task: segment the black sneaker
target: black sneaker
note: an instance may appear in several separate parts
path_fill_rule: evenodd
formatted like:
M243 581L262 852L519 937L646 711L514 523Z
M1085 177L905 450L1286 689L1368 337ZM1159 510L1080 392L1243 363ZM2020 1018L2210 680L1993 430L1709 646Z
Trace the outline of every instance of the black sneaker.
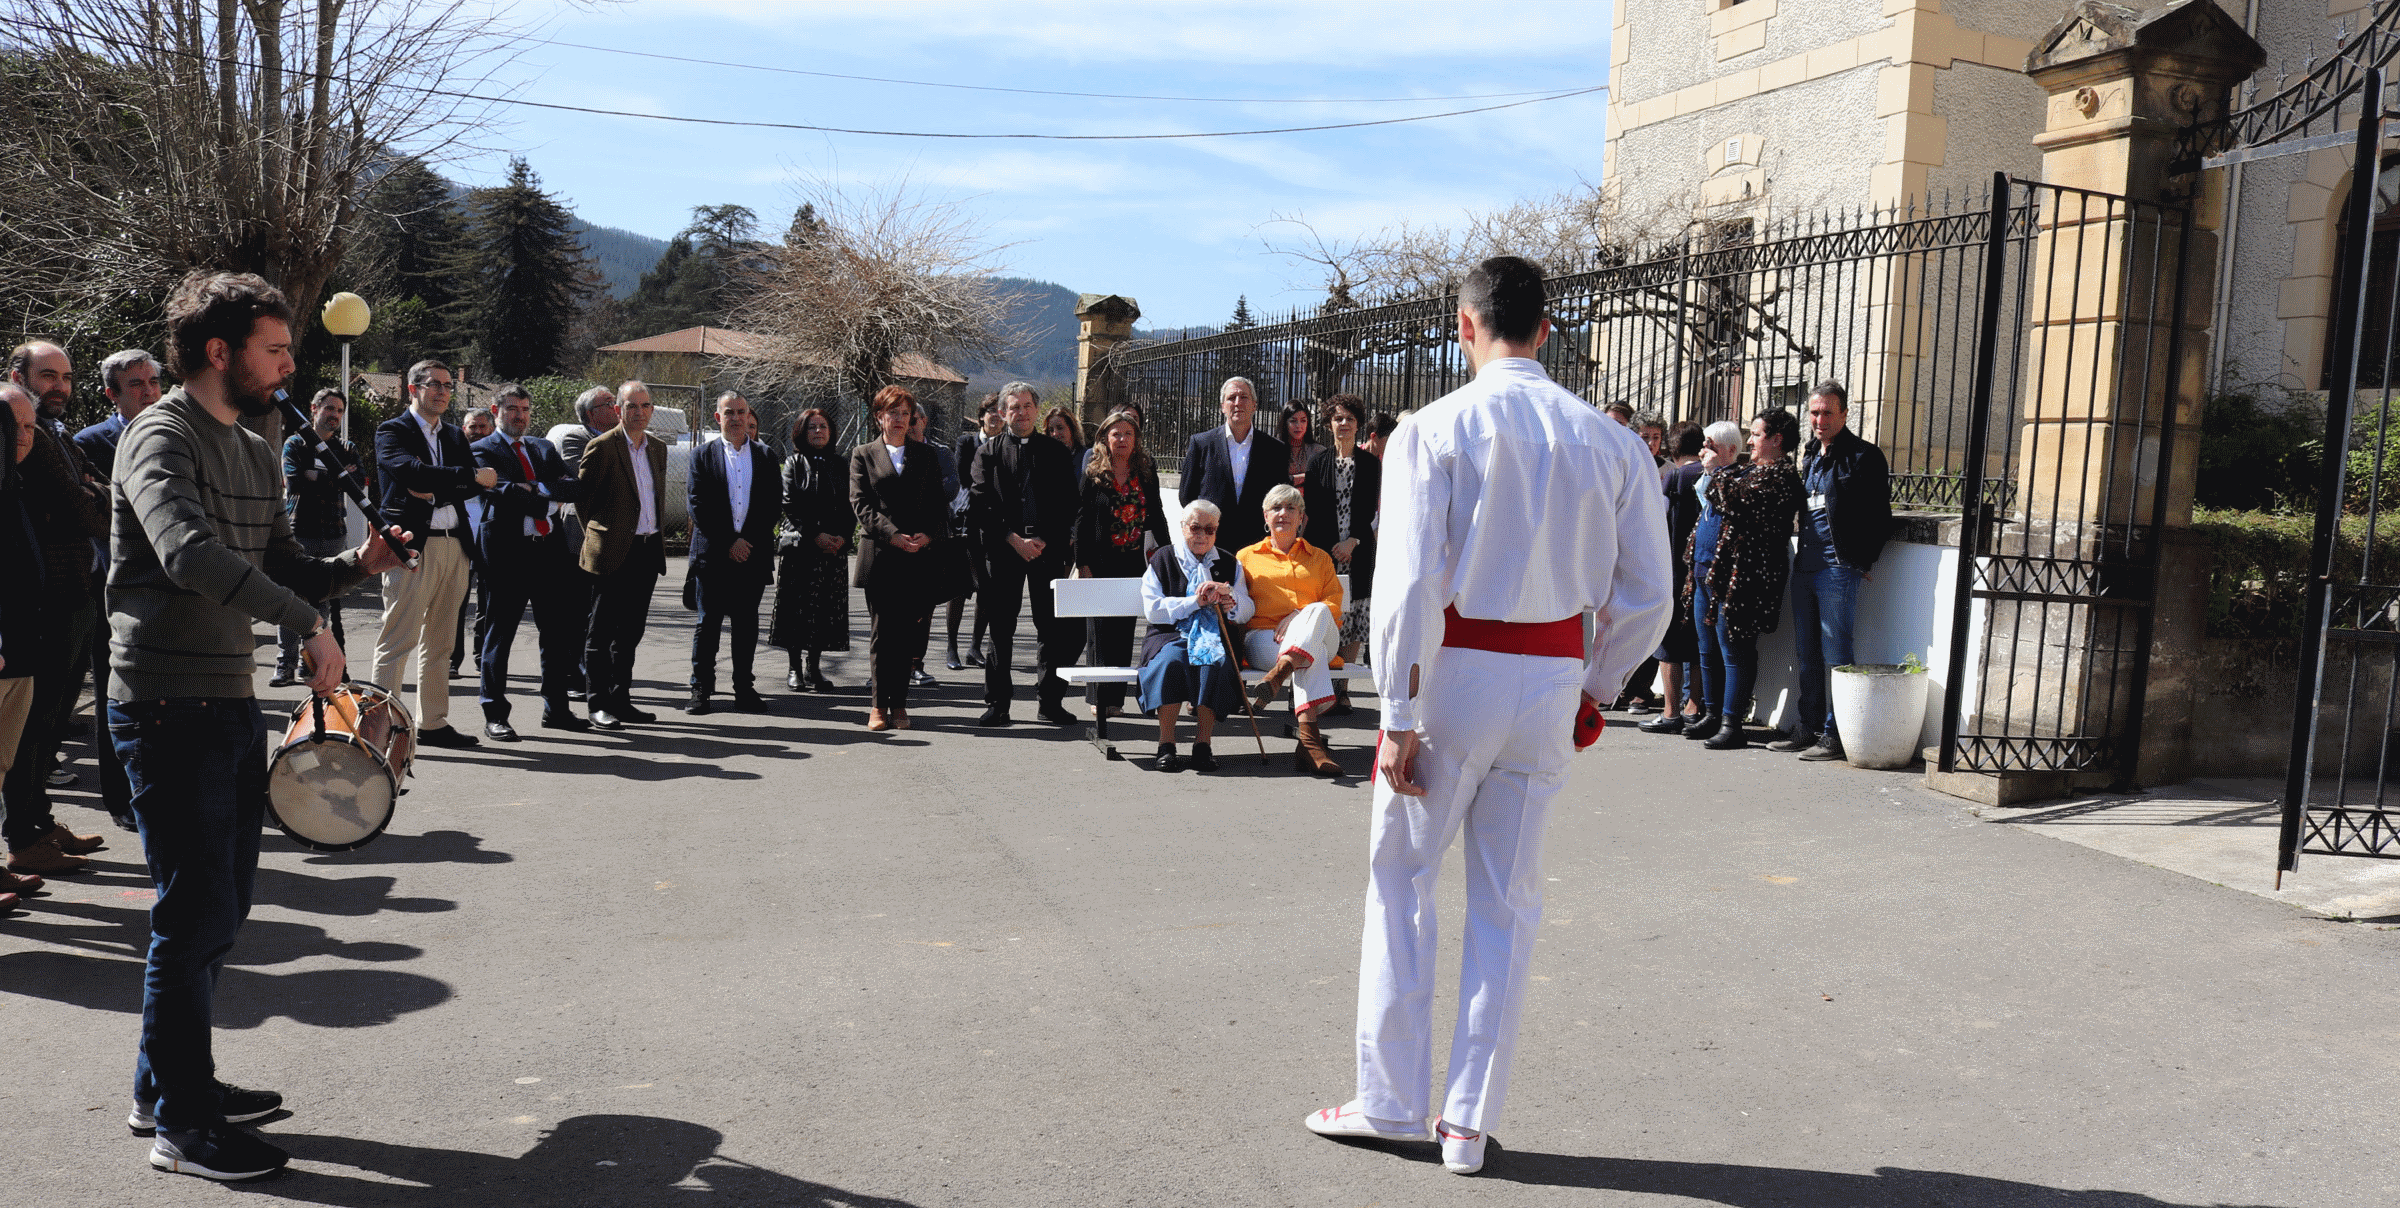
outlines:
M1785 753L1805 752L1817 744L1818 739L1815 734L1803 731L1795 731L1788 736L1766 744L1766 750Z
M1838 736L1828 734L1821 737L1816 745L1802 752L1799 756L1799 760L1817 762L1846 760L1846 753Z
M157 1134L148 1160L154 1168L172 1173L189 1174L220 1181L239 1181L265 1177L283 1169L289 1161L286 1152L240 1129L221 1125L211 1129L191 1131L162 1130Z
M1011 725L1010 710L1004 705L996 705L988 708L978 719L976 723L979 727L994 727Z
M284 1098L277 1092L245 1089L219 1081L217 1085L220 1095L220 1112L227 1123L235 1124L253 1121L271 1114L281 1108ZM135 1135L150 1136L156 1130L155 1103L146 1103L137 1099L126 1121L128 1127Z

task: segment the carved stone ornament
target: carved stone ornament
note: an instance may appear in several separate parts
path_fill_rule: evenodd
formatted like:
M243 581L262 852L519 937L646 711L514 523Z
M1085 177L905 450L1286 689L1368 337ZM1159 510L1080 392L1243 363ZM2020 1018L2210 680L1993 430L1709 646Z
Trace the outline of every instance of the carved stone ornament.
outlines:
M2094 115L2102 103L2100 93L2094 88L2086 86L2077 89L2073 96L2073 103L2076 110L2087 117Z

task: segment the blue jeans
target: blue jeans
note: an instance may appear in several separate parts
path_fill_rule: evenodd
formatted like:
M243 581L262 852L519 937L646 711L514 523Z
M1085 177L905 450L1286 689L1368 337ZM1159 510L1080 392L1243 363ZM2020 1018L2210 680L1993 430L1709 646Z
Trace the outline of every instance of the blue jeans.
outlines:
M1792 577L1791 602L1795 626L1795 645L1799 663L1800 725L1825 737L1838 737L1829 697L1829 667L1854 663L1853 634L1861 573L1844 565L1832 565L1814 572L1796 572Z
M1721 613L1714 625L1705 621L1712 599L1703 569L1695 568L1693 587L1693 611L1700 658L1702 716L1719 716L1738 719L1747 718L1758 669L1757 636L1736 639L1729 634L1726 616Z
M266 792L266 745L257 701L247 698L179 698L108 703L108 730L131 783L131 804L157 895L152 910L135 1099L153 1104L161 1128L190 1131L222 1123L212 1052L213 995L220 972L252 903Z

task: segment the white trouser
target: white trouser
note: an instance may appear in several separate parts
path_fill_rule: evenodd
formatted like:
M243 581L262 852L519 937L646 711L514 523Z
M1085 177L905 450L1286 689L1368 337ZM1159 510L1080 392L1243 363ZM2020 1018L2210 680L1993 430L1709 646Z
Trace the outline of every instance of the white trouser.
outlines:
M1445 646L1425 676L1420 702L1421 742L1413 777L1428 793L1422 798L1400 797L1379 775L1376 779L1357 1022L1358 1090L1367 1116L1398 1123L1428 1120L1436 948L1435 885L1445 850L1464 827L1468 908L1458 1006L1442 1119L1463 1128L1486 1132L1496 1124L1505 1098L1527 976L1541 911L1541 843L1549 804L1565 782L1584 667L1578 659L1516 655Z
M456 636L456 621L467 594L469 561L461 538L428 536L416 570L395 569L383 575L384 616L374 655L374 683L398 697L401 692L407 658L412 649L418 652L416 721L420 731L448 725L450 659Z
M1244 630L1245 656L1251 665L1262 670L1270 669L1285 651L1297 652L1301 664L1289 679L1296 713L1331 700L1334 694L1328 659L1337 652L1340 639L1339 619L1324 602L1307 604L1291 616L1279 641L1272 629Z

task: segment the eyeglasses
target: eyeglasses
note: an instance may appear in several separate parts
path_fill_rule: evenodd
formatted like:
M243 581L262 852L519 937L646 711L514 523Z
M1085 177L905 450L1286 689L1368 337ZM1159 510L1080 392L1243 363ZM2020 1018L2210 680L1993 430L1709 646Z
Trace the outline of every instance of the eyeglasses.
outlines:
M1207 526L1193 525L1186 525L1186 531L1194 535L1214 535L1219 531L1217 526L1211 525Z

